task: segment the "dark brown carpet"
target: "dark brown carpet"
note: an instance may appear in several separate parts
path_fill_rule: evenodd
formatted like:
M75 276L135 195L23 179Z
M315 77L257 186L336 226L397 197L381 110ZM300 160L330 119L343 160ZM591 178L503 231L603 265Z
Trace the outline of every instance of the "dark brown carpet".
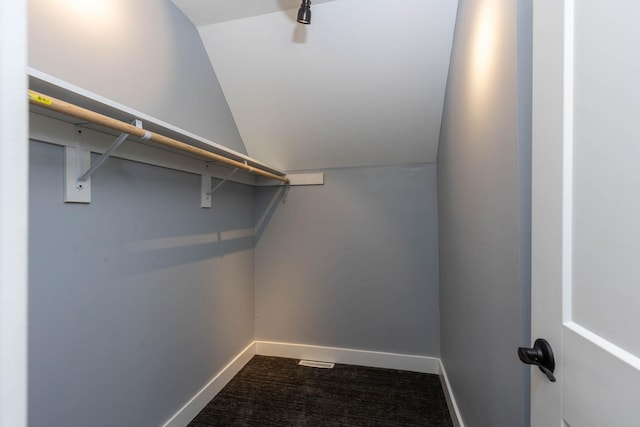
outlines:
M345 365L336 365L332 370L298 366L298 360L282 358L255 356L189 425L189 427L230 426L393 426L452 427L451 421L438 375Z

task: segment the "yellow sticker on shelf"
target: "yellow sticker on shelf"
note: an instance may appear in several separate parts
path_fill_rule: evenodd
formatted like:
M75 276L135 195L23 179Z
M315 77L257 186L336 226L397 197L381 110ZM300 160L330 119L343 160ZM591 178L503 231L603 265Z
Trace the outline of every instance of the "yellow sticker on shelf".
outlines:
M48 105L52 105L52 101L51 99L44 96L35 94L33 93L29 93L29 96L32 101L41 104Z

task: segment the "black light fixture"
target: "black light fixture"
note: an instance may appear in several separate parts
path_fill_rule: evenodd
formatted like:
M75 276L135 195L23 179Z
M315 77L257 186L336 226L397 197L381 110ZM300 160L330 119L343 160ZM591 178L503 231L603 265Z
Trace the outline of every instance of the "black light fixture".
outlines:
M304 24L310 24L311 18L311 10L310 8L311 4L311 0L302 0L302 3L298 11L297 20L297 22Z

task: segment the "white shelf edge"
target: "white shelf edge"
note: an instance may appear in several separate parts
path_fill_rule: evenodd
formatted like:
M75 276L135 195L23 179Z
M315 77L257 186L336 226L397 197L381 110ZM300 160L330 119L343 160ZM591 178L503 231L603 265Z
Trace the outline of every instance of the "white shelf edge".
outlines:
M144 122L146 127L150 124L155 127L162 128L182 136L191 141L183 141L187 143L195 141L200 144L208 147L221 154L227 154L232 158L244 160L251 164L280 175L286 174L278 169L267 165L249 156L231 149L187 131L129 107L53 76L31 67L27 67L27 75L32 79L36 79L42 84L50 88L55 87L66 93L67 97L78 96L87 99L104 106L110 110L114 110L122 114L132 117L138 118ZM105 114L102 110L97 112Z
M230 169L225 166L207 162L204 160L186 156L134 141L127 141L114 153L112 157L190 173L209 176L218 179L224 178L228 173ZM51 117L31 112L29 122L29 139L38 142L73 148L77 145L74 125ZM94 153L102 154L113 140L113 136L91 129L85 129L83 143L86 149ZM237 173L229 181L247 185L256 186L256 176L251 174L243 174Z

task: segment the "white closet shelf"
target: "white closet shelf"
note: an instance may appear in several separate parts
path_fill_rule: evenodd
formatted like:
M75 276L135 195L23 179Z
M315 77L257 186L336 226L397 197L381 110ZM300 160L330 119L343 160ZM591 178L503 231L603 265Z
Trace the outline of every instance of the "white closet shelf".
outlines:
M286 173L243 154L227 148L140 112L51 76L38 70L30 68L28 72L30 89L29 96L32 112L77 125L107 133L119 132L160 145L172 151L220 164L224 166L258 176L276 184L290 184ZM137 125L131 124L137 119Z

